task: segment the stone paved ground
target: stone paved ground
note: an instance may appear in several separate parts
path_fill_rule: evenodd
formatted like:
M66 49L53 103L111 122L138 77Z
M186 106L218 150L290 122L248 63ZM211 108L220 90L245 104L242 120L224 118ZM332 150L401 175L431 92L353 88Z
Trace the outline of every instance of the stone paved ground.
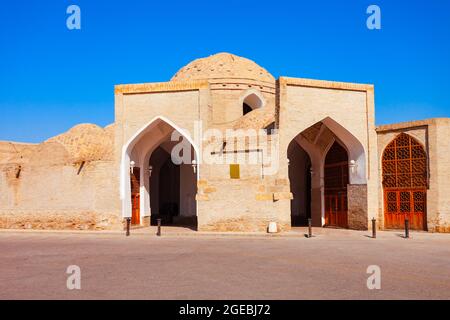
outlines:
M450 234L412 233L412 239L403 239L398 232L378 232L378 239L371 239L368 232L316 229L317 236L311 239L302 238L303 229L296 229L297 237L282 237L272 238L253 236L242 237L230 236L174 236L157 238L148 234L135 234L128 238L120 234L29 233L25 232L0 232L0 299L338 299L450 299ZM367 275L366 270L369 265L381 266L382 278L382 290L368 290L366 286ZM81 266L81 290L69 291L66 287L66 268L70 265Z

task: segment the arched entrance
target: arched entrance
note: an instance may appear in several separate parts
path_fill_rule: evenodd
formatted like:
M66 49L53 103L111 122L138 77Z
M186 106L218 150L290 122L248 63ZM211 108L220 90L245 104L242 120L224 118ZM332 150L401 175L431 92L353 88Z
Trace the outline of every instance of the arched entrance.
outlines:
M325 158L324 171L325 224L327 226L347 228L348 226L348 213L347 190L347 186L349 182L349 169L348 156L347 152L339 143L335 141L329 150Z
M288 172L291 190L293 197L291 204L291 218L292 226L304 225L308 218L312 218L312 225L318 227L327 226L363 230L367 229L368 224L367 207L367 183L366 154L360 141L350 132L331 118L326 118L321 121L309 127L294 137L287 148Z
M419 142L405 133L401 133L387 146L383 153L382 161L384 200L384 208L385 228L390 229L404 228L405 218L408 217L411 229L422 230L427 230L426 219L426 201L427 179L427 158L425 150Z
M192 164L177 164L172 161L171 154L171 146L164 143L154 150L149 160L149 165L152 169L149 183L150 187L151 224L156 225L159 218L163 225L183 226L195 228L197 224L196 213L196 203L195 198L197 191L197 179ZM193 147L190 151L194 154Z
M290 143L288 148L289 170L289 177L291 193L293 194L293 198L291 201L291 224L293 227L298 226L307 226L308 220L312 218L311 211L311 173L312 169L311 164L311 159L305 150L295 140Z
M196 199L199 168L196 161L197 157L197 150L192 140L187 133L168 120L161 117L157 117L144 127L124 146L122 159L121 176L121 190L123 217L130 217L133 224L144 225L156 224L156 219L161 219L164 225L175 225L196 228L197 224L197 206Z

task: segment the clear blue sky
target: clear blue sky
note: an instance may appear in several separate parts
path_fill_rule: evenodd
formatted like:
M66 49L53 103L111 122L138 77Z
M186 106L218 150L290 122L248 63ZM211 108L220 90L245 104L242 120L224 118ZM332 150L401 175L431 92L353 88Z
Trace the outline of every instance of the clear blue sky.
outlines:
M0 7L0 140L39 142L65 131L77 123L89 122L104 126L114 121L114 99L113 88L114 84L167 81L181 67L196 58L224 51L250 58L269 70L275 77L286 76L376 84L376 123L380 124L433 117L450 117L450 0L388 0L370 1L358 0L276 1L250 0L204 1L140 0L115 1L91 0L23 0L3 2ZM372 32L366 28L366 8L371 4L380 5L382 15L382 30ZM66 29L66 9L71 3L81 7L82 28L79 32Z

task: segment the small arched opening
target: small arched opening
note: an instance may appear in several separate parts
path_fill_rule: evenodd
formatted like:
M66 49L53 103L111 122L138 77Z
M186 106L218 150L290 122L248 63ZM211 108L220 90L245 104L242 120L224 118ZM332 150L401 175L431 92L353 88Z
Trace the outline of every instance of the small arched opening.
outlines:
M261 108L263 105L263 101L261 97L255 93L250 93L252 94L247 95L243 101L243 107L242 105L243 115L245 115L258 108Z

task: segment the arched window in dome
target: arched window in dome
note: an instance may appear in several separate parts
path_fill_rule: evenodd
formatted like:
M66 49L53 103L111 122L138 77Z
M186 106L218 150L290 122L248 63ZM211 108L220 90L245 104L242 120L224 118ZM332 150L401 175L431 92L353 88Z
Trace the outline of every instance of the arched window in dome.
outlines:
M243 115L245 115L253 110L248 104L244 102L243 105Z
M245 115L254 110L263 106L263 102L260 96L259 97L256 93L252 93L248 95L247 95L243 101L243 105L242 107L243 111L243 115Z

